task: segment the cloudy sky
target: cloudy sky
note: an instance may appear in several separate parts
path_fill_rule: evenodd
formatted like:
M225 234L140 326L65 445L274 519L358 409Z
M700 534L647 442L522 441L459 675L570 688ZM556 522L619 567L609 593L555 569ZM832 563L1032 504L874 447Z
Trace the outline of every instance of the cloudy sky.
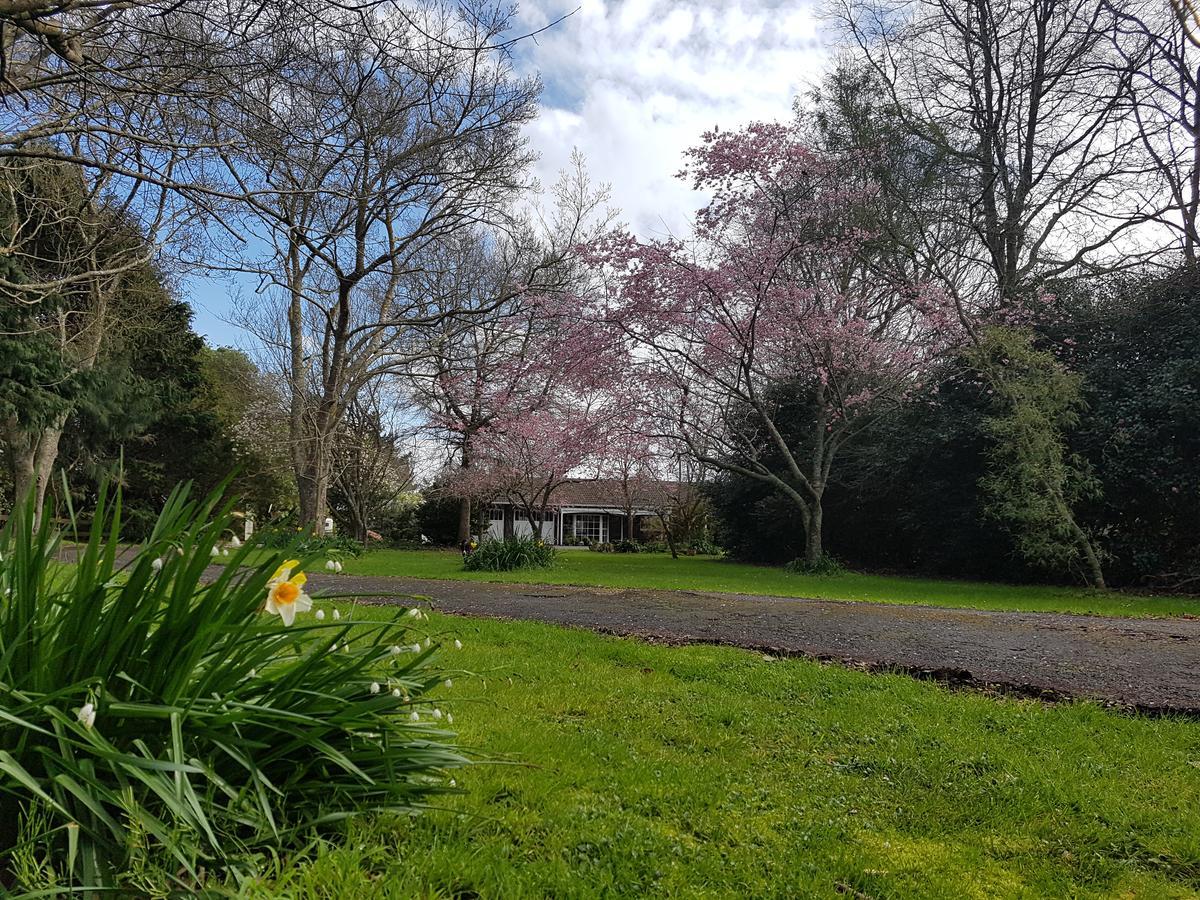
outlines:
M826 59L812 2L755 0L583 0L578 11L521 51L521 60L541 72L545 88L542 114L528 134L541 156L539 174L548 184L576 146L584 153L595 180L609 183L626 222L643 237L685 231L698 199L674 174L680 170L683 151L714 125L732 127L758 119L788 118L792 100L818 77ZM529 27L552 20L566 11L558 0L527 1L521 4L521 18Z
M584 153L593 180L610 184L614 203L631 229L645 237L686 233L692 212L701 201L674 174L680 169L683 151L715 124L727 129L758 119L786 119L793 99L816 80L828 59L812 0L523 0L519 25L525 31L534 31L579 6L578 10L553 28L519 45L519 66L540 72L545 86L541 116L529 129L529 140L540 155L536 173L545 185L552 184L575 147ZM197 311L196 328L217 343L238 343L235 330L221 322L228 309L230 287L219 281L197 279L191 285L189 296Z

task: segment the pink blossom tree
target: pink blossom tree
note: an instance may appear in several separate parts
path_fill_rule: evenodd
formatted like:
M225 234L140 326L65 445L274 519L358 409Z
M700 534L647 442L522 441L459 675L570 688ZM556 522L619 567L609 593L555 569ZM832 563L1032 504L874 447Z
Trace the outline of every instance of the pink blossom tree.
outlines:
M421 294L429 298L435 313L448 309L454 315L440 315L406 380L409 395L426 416L426 430L447 443L459 471L450 476L461 499L459 540L470 537L472 500L487 500L487 493L475 497L463 487L478 484L482 490L492 476L486 470L476 479L471 471L488 447L475 447L481 435L493 428L507 429L524 420L532 421L564 385L582 385L592 376L592 360L604 351L594 343L602 333L581 320L574 308L582 271L576 250L609 228L606 188L592 185L581 157L577 153L552 190L555 203L549 215L516 217L507 232L472 232L430 247L416 276Z
M594 470L599 451L622 414L619 401L606 387L627 374L621 343L610 328L579 316L573 297L524 296L519 314L473 326L455 361L444 355L429 394L432 426L446 433L457 456L456 470L446 478L452 492L462 499L468 528L470 505L503 496L525 511L526 519L543 518L554 489L589 463Z
M682 176L713 199L697 213L691 240L639 241L627 233L613 232L591 246L589 256L605 288L590 312L631 339L646 408L654 411L660 435L682 441L698 462L769 483L798 507L804 529L805 560L816 563L822 556L823 499L837 455L885 409L921 385L932 363L958 340L960 326L955 307L943 294L882 249L882 238L869 228L878 191L855 155L814 152L794 125L756 124L737 132L711 132L689 154Z
M600 403L556 400L542 406L496 422L479 434L475 448L477 464L456 485L456 491L475 497L503 497L522 513L535 536L541 533L540 523L546 521L554 491L573 477L595 477L597 470L597 447L602 446L613 423L612 413Z

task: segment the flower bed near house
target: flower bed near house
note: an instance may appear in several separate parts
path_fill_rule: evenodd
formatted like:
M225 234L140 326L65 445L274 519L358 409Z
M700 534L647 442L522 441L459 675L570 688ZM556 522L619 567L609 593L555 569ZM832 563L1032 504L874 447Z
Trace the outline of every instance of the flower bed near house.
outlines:
M82 889L161 894L198 892L207 878L238 881L276 855L304 847L318 831L368 811L412 812L432 796L452 790L448 772L464 764L432 693L445 681L431 638L417 630L422 616L367 623L334 613L326 618L321 600L306 595L302 561L275 559L242 568L261 548L237 547L214 583L200 580L229 524L229 508L216 495L198 503L179 490L170 497L146 545L129 561L118 564L119 500L101 493L90 538L73 566L54 562L59 539L47 522L35 531L27 514L15 516L0 533L0 714L0 883L7 890L54 892Z

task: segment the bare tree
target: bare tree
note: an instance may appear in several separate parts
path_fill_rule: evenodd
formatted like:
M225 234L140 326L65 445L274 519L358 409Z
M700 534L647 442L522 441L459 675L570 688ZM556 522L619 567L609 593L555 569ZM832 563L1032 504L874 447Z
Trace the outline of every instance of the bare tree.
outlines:
M1200 52L1190 37L1184 22L1174 10L1161 3L1145 2L1136 4L1112 4L1114 45L1130 73L1131 109L1139 135L1156 178L1150 182L1150 195L1158 205L1156 219L1173 233L1187 263L1195 265L1200 244L1200 64Z
M290 436L303 523L314 528L324 519L330 476L332 442L349 399L372 380L410 364L420 345L419 332L448 316L420 292L413 276L429 246L494 217L517 188L530 157L518 130L534 113L539 85L513 75L507 49L497 41L510 22L508 10L484 2L468 8L434 6L416 14L390 7L348 14L336 29L304 19L279 38L291 42L294 67L269 79L250 79L219 117L245 149L225 157L228 174L250 199L244 227L271 250L265 259L241 259L235 266L258 273L273 297L282 297L286 328L257 328L269 342L288 377L291 397Z
M1014 301L1040 278L1070 276L1128 262L1144 254L1133 239L1140 226L1155 217L1157 206L1137 188L1149 170L1130 108L1130 73L1112 39L1111 3L1088 0L838 0L835 13L863 57L879 76L905 126L945 154L960 197L962 222L976 236L965 267L950 284L958 292L984 300Z

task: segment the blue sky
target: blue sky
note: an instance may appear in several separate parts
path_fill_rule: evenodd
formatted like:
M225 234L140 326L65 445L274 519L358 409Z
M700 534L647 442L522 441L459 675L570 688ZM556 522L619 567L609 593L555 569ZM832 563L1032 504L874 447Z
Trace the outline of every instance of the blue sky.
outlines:
M584 152L593 180L611 185L613 202L630 228L644 237L686 233L692 211L703 201L673 175L679 170L683 151L715 124L728 129L756 119L786 119L794 98L817 81L829 58L813 2L760 0L526 0L519 9L519 29L530 32L579 6L579 10L556 27L519 46L519 66L540 72L545 85L541 116L528 128L528 137L540 156L535 172L544 185L552 184L575 147ZM216 344L241 345L247 340L223 320L231 308L238 285L216 278L192 278L184 289L196 312L195 328ZM242 290L252 292L255 283L242 281Z

